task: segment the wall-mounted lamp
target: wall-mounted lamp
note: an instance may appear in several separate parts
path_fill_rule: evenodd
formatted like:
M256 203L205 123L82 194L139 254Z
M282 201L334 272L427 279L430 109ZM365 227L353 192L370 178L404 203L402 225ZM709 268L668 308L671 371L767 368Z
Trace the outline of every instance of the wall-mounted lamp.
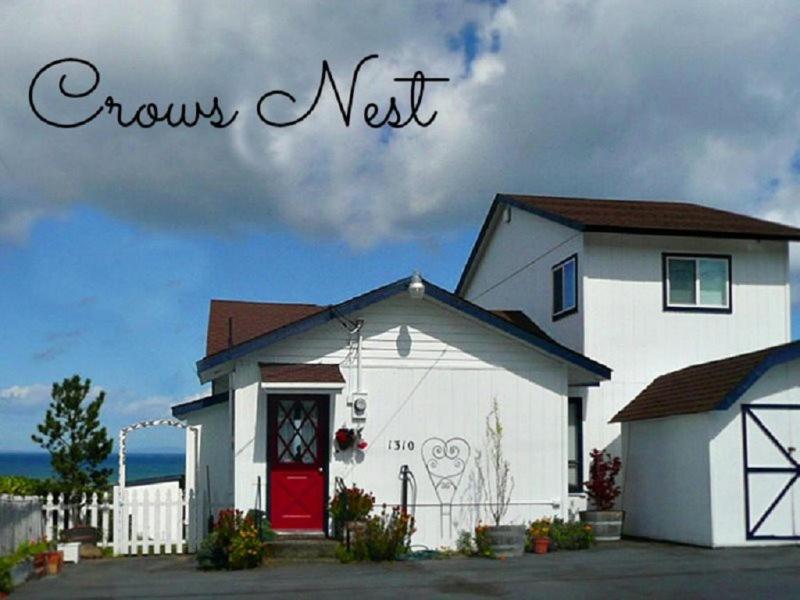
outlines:
M414 272L411 278L410 282L408 286L408 291L411 298L415 300L419 300L423 298L425 293L425 286L418 272Z

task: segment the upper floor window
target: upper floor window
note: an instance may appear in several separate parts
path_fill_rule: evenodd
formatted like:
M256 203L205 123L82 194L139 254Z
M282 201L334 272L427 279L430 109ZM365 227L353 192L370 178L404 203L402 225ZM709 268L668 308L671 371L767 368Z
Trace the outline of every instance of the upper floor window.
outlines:
M578 311L578 279L577 275L578 263L577 255L573 255L552 268L553 286L553 319L556 320Z
M664 254L664 310L710 311L731 312L731 256L699 255Z

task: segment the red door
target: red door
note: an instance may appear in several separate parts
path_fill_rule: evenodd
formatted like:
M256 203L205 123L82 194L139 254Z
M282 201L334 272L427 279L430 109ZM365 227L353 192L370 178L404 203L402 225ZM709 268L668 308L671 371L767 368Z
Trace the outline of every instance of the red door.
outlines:
M270 523L275 530L304 530L323 531L326 508L326 489L328 458L328 419L329 395L268 395L269 426L268 431L268 447L270 504Z

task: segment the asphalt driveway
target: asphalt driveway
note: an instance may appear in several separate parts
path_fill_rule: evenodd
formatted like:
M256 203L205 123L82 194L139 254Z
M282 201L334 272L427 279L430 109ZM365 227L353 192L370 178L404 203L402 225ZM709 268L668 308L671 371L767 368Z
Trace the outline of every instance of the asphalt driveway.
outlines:
M14 598L135 598L238 597L269 596L329 598L451 597L616 598L797 598L800 594L800 547L785 547L712 550L665 544L626 541L599 546L587 551L554 553L542 556L531 555L503 561L461 558L393 563L343 565L333 562L278 563L251 571L227 572L197 572L192 556L104 559L67 567L61 576L27 583L14 594Z

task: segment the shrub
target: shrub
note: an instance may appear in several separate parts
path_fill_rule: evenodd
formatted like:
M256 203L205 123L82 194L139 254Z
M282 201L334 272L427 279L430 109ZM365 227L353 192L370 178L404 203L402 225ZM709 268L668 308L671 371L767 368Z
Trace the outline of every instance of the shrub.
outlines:
M489 539L488 530L489 526L479 522L475 529L474 536L474 542L477 555L488 558L494 558L495 554L491 546L490 537Z
M346 522L362 520L368 516L374 507L375 500L374 495L359 488L354 485L349 488L342 488L338 490L330 504L330 514L333 521L337 537L341 538L343 527Z
M554 519L551 530L551 538L557 550L577 550L588 549L593 545L595 540L593 530L591 525L577 521L571 522L566 522L560 519Z
M230 569L235 570L255 567L262 563L265 553L264 541L274 535L268 523L263 518L259 529L259 514L252 510L243 518L241 510L225 509L220 511L212 531L202 543L197 553L198 567L202 569Z
M461 530L459 533L456 543L456 551L463 555L470 556L475 553L475 549L472 534L467 530Z
M588 496L597 510L601 511L612 510L616 499L620 494L621 490L619 486L615 485L615 480L621 468L621 461L619 457L613 457L608 453L594 448L591 453L590 478L584 484Z
M409 551L410 545L410 540L414 530L414 518L400 511L399 507L395 507L388 513L385 504L380 514L367 519L364 528L357 530L352 548L353 557L357 560L365 560L378 561L395 560Z
M56 494L61 493L62 489L53 479L40 479L15 475L8 475L6 476L0 476L0 494L7 494L21 496L36 496L43 497L50 493Z

